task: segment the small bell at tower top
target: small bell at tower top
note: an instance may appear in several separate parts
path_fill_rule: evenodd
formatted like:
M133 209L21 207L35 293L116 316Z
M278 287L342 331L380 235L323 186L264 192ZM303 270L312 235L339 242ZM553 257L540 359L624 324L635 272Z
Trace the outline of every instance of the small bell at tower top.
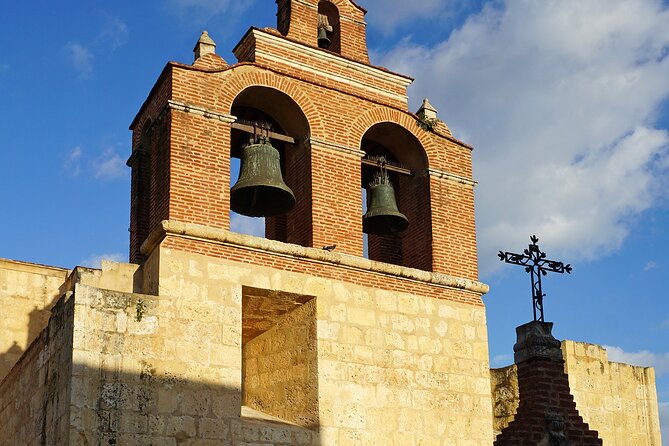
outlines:
M296 200L292 190L284 183L281 171L279 151L271 145L268 138L261 137L259 143L246 145L243 149L241 160L239 179L231 189L230 204L232 211L242 215L253 217L270 217L280 215L289 212L294 207Z
M382 167L380 172L374 175L374 180L367 189L367 195L368 209L366 213L363 217L363 232L375 235L387 235L399 233L407 229L409 222L406 216L399 211L393 186L385 169Z
M326 49L330 47L332 42L327 33L333 31L333 27L329 23L328 17L324 14L319 14L318 23L318 47Z
M331 40L329 38L327 34L327 31L325 27L319 27L318 32L318 44L319 48L323 48L325 49L329 48L331 44Z

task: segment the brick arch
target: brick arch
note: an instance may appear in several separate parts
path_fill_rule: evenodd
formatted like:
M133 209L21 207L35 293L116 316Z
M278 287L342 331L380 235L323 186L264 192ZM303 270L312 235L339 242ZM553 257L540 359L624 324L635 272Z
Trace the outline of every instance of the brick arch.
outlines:
M346 145L356 148L361 147L362 140L367 131L377 124L384 123L393 123L403 128L413 135L418 140L426 154L427 160L427 168L432 163L433 159L431 155L434 153L432 140L427 133L418 126L415 118L411 115L392 109L385 107L377 107L361 115L354 121L350 127L350 131L347 136Z
M409 228L400 235L368 235L368 251L370 259L431 271L433 267L433 248L431 243L433 236L431 204L430 181L424 170L429 166L430 160L427 149L431 145L430 136L420 128L412 115L384 107L376 107L356 119L351 126L347 143L350 147L361 148L363 137L375 131L374 127L379 124L389 124L404 130L415 138L413 148L423 151L416 157L409 156L406 160L414 165L406 165L418 174L412 177L398 176L393 181L396 187L396 198L400 211L409 219ZM374 136L386 135L382 129L382 133Z
M302 92L297 81L284 77L277 76L274 72L255 66L247 66L249 65L231 69L224 83L220 82L221 87L217 93L216 102L216 108L230 114L235 99L245 90L250 87L265 87L274 89L285 94L295 102L305 116L311 133L322 133L325 129L323 124L324 120L320 111L312 99ZM246 67L246 70L239 70Z
M351 0L321 0L323 1L327 1L333 4L339 9L340 13L349 16L351 16L357 19L362 20L364 19L364 16L367 11L361 7Z

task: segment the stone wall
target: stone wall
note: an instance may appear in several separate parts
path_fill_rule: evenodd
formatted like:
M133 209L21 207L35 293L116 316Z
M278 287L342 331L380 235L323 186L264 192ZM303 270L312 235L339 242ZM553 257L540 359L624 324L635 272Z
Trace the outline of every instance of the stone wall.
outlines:
M661 446L659 419L654 369L609 362L606 350L602 346L571 341L563 341L562 346L566 371L569 375L570 386L582 416L591 427L599 432L606 446Z
M406 292L377 289L333 279L235 261L159 247L153 253L160 256L159 273L145 271L158 279L160 299L169 299L179 306L191 308L205 308L220 315L218 320L225 325L226 341L237 345L228 346L219 359L230 367L241 368L239 348L242 288L247 287L304 296L315 296L317 318L319 438L322 445L361 445L393 444L408 446L423 444L490 445L492 441L490 385L485 307ZM443 287L442 295L473 302L474 298L464 298L470 292ZM205 339L193 339L191 349L206 345ZM241 389L241 379L228 381L231 388ZM212 333L212 327L201 327L198 333ZM192 354L185 350L180 357L187 357ZM284 400L275 404L291 404Z
M253 413L243 414L241 408L241 320L239 311L241 287L212 290L211 295L153 296L104 290L84 285L75 285L76 314L74 327L70 445L111 444L144 446L148 444L176 446L190 439L190 444L208 445L260 443L278 445L316 445L317 434L299 427L266 419ZM194 263L190 272L197 275L197 269Z
M47 328L43 330L9 373L0 383L0 445L67 445L69 432L71 383L74 306L74 298L62 298L54 307Z
M652 368L637 367L625 364L609 362L606 350L601 346L571 341L562 341L562 350L571 391L580 414L591 429L596 430L606 446L661 446L658 409L654 373ZM519 400L517 370L516 365L504 368L491 370L494 430L496 435L514 419Z
M50 309L60 295L59 290L69 271L64 269L0 259L0 302L2 302L2 316L0 320L0 380L5 376L27 348L37 337L47 324L50 316Z
M257 410L278 418L306 427L317 427L319 422L318 403L318 376L316 326L316 300L313 299L283 317L270 329L245 344L243 348L244 361L243 366L243 404Z

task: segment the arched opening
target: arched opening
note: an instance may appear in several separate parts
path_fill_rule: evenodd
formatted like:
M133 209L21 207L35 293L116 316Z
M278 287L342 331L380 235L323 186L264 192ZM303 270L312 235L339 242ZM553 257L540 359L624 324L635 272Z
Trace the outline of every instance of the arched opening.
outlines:
M287 136L294 139L293 143L270 137L270 144L278 150L280 156L281 172L284 181L292 191L296 200L294 208L285 214L271 217L261 218L247 217L231 212L231 231L265 237L270 239L307 246L311 245L312 236L311 213L311 159L310 152L305 143L305 138L309 133L309 125L305 115L297 104L286 94L270 87L253 86L244 90L235 98L230 113L237 117L236 123L251 125L258 124L267 125L274 134ZM236 183L239 175L240 161L243 147L251 142L251 134L233 127L231 135L231 186Z
M410 132L398 124L386 122L373 125L363 136L361 147L365 154L365 161L362 167L362 184L364 201L363 206L363 216L366 212L369 199L367 190L379 168L372 163L382 157L388 164L388 175L394 189L398 209L409 221L409 226L405 231L382 235L366 235L365 253L369 259L430 271L432 267L432 228L430 204L430 185L427 173L428 161L424 150L418 139Z
M320 1L318 5L318 25L319 47L323 48L336 53L341 53L341 29L339 12L336 6L330 1Z

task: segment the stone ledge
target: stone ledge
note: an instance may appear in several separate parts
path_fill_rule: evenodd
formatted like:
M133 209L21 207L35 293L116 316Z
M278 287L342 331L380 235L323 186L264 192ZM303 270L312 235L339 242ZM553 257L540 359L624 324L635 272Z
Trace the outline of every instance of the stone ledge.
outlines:
M164 220L149 236L142 245L141 252L148 257L164 238L169 235L205 241L217 244L240 247L244 249L262 251L299 259L345 266L350 268L373 272L410 280L457 289L464 290L479 294L486 294L489 290L489 286L477 281L380 262L351 255L333 252L270 240L260 237L251 236L220 229L199 225L174 221Z

